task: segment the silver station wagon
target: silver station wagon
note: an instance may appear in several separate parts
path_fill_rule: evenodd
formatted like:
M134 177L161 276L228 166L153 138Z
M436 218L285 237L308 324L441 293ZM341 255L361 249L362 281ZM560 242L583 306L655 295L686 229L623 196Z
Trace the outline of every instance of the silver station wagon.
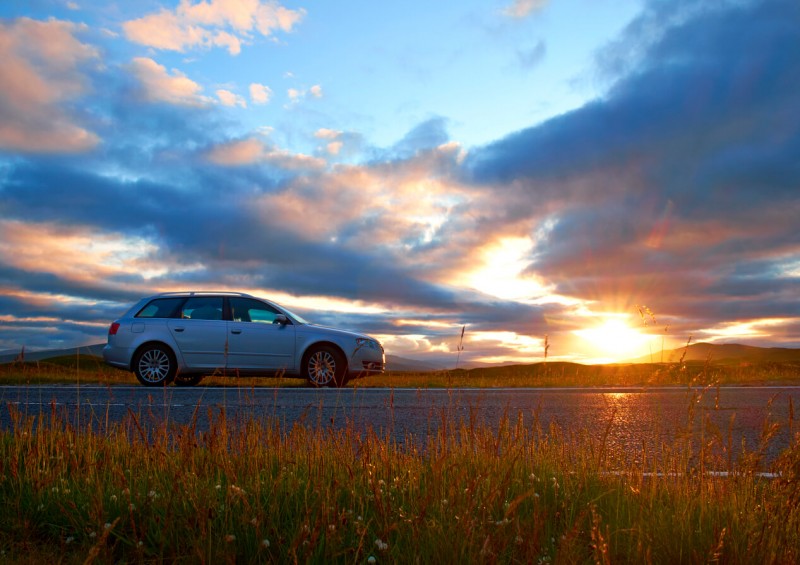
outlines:
M382 373L386 364L383 346L375 339L363 334L315 325L273 302L242 293L193 291L165 293L143 299L110 325L107 344L103 351L104 360L110 365L132 371L143 385L162 386L174 381L176 385L193 386L205 375L279 374L305 378L314 386L343 387L351 378Z

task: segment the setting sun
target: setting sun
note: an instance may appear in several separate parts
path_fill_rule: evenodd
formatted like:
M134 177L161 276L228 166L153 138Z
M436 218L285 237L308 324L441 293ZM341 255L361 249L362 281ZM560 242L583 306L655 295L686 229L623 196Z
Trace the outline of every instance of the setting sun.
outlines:
M595 327L575 331L574 333L585 341L588 347L594 350L595 354L602 356L604 361L624 361L647 353L647 344L653 340L654 336L646 334L630 326L622 319L612 318Z

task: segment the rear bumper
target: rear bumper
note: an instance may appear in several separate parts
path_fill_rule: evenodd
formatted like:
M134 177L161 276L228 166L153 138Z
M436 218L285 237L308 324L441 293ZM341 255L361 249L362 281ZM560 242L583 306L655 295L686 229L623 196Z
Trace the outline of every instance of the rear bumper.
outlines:
M130 370L131 357L132 352L125 348L113 347L107 343L102 352L105 363L112 366L126 370Z

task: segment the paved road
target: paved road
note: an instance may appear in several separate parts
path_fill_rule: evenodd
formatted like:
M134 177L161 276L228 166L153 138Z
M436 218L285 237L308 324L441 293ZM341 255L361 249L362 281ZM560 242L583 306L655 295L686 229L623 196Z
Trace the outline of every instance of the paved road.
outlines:
M189 424L196 413L198 431L208 427L210 418L219 418L223 411L229 422L252 417L262 420L276 420L286 427L298 422L314 427L339 428L350 425L360 430L372 429L401 441L415 441L421 445L446 422L448 426L473 423L497 427L506 416L515 421L521 416L526 426L540 425L546 432L553 423L566 434L588 433L594 437L606 437L607 449L636 461L645 447L650 451L665 443L672 445L679 436L709 441L718 429L718 444L729 445L735 453L758 450L765 422L777 422L781 427L767 450L770 459L788 445L798 426L793 420L794 406L800 407L800 387L730 387L718 389L653 388L649 389L433 389L429 390L270 388L246 389L201 387L152 389L139 386L27 386L0 386L0 427L11 428L15 414L46 421L53 413L69 423L91 424L101 428L108 422L120 422L135 416L143 427Z

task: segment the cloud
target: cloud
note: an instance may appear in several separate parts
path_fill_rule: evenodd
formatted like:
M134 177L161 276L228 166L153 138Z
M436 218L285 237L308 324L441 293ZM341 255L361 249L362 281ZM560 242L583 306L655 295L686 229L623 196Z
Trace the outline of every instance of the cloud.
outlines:
M268 86L257 83L251 83L249 87L250 96L253 103L261 105L269 102L272 95L272 90Z
M204 95L198 83L145 57L101 71L111 102L94 98L85 113L103 143L97 150L67 158L36 155L0 159L0 312L0 346L101 341L109 320L141 295L177 288L222 287L275 296L324 323L360 328L383 337L392 353L452 357L462 324L468 324L463 360L538 359L547 333L553 356L574 355L569 336L603 318L602 312L635 314L636 304L647 304L680 344L691 334L714 340L747 339L761 344L797 343L800 324L800 233L797 229L800 139L800 72L792 55L800 50L800 10L791 2L680 3L679 16L659 20L653 3L613 47L621 53L637 52L617 64L611 51L600 52L598 65L609 81L603 97L553 119L512 133L486 146L466 149L450 138L447 118L437 116L419 123L393 144L377 148L324 115L304 135L277 127L272 136L242 135L227 110ZM64 80L64 88L39 100L36 88L15 102L48 111L82 101L91 84L81 67L97 62L94 54L46 71L21 44L3 44L8 61L23 60L49 86ZM270 91L253 82L249 102L268 101ZM145 97L132 98L127 70ZM4 117L11 116L8 91L2 93ZM310 156L284 147L314 147ZM244 99L229 91L227 100L236 104Z
M68 108L68 103L87 94L90 85L82 66L98 60L98 53L95 48L78 40L74 35L85 30L82 26L57 20L43 22L25 18L21 18L7 23L0 21L0 82L4 85L0 92L0 148L31 153L70 153L86 151L96 146L99 141L98 136L79 124Z
M125 22L122 28L130 41L158 49L183 52L195 48L225 47L232 56L240 53L242 44L252 41L254 36L270 37L276 31L290 32L304 17L305 9L292 10L272 1L263 2L259 0L240 1L236 0L213 0L194 3L189 0L182 0L175 10L162 9L158 12Z
M449 136L446 129L447 119L440 117L433 117L417 125L410 131L397 143L393 146L392 151L395 155L403 157L412 155L420 151L431 149L449 142Z
M223 106L233 107L237 106L242 108L246 108L247 106L246 100L243 97L232 92L224 89L220 89L216 91L216 93L218 98Z
M143 97L147 100L153 102L165 102L171 104L193 106L204 106L210 104L210 99L200 94L203 89L200 85L187 77L178 70L173 70L171 74L164 66L149 58L139 57L134 59L130 65L130 69L141 85Z
M792 156L800 152L800 106L790 93L800 90L800 69L786 54L800 49L800 8L789 1L689 6L652 40L652 13L647 12L627 30L626 41L641 51L634 69L617 78L603 99L470 152L465 163L469 180L497 190L497 213L490 226L515 225L530 232L550 225L530 255L528 271L557 282L557 292L621 308L657 301L678 327L691 332L692 321L736 315L763 317L757 313L777 308L793 313L798 309L779 292L764 294L763 287L782 288L774 276L740 279L736 297L726 284L735 272L754 264L773 273L800 251L800 233L793 226L800 207L796 190L800 183L800 167Z
M535 67L544 60L547 52L547 48L544 41L540 40L530 49L522 51L517 50L517 55L520 65L524 68L529 69Z
M206 155L208 160L218 165L231 166L239 166L266 163L285 170L315 170L325 166L325 161L317 158L301 154L292 153L277 147L268 145L255 138L249 138L216 145L207 151Z
M532 13L542 10L549 2L549 0L515 0L502 11L504 15L517 19L522 19L528 16Z
M323 97L322 87L319 85L313 85L310 89L306 90L294 88L287 89L287 95L291 104L296 104L308 96L318 99Z

